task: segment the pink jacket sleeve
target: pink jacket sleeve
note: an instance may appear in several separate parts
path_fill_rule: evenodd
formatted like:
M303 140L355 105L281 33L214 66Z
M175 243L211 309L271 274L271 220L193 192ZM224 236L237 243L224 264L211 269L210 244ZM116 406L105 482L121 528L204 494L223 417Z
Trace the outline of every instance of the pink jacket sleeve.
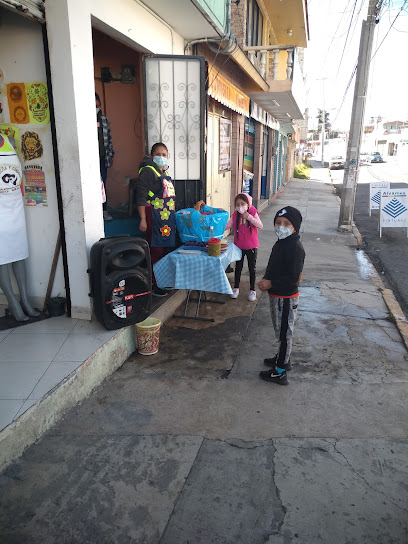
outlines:
M251 224L260 229L264 228L263 227L263 224L257 211L256 214L253 216L249 214L247 218Z
M225 230L229 229L233 227L233 216L231 216L228 221L226 225Z

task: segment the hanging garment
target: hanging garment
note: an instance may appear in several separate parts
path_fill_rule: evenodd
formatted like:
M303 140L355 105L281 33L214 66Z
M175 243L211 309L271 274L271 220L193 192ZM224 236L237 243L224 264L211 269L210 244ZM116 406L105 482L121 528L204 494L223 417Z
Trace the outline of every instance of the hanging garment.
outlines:
M4 139L3 144L0 148L0 265L14 262L25 259L29 256L24 206L23 198L21 190L22 178L22 171L20 162L14 149L9 142L7 138L3 136Z

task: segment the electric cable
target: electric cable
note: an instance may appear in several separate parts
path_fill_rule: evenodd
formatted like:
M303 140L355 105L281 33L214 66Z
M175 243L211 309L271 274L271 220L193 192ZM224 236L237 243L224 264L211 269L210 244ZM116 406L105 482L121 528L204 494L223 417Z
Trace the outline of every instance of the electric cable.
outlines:
M392 22L388 30L383 39L371 58L371 60L373 59L381 47L387 37L389 33L396 21L399 16L403 10L405 6L408 2L408 0L404 0L404 2L401 7L399 11Z
M347 33L343 49L340 61L338 68L336 77L338 76L343 59L345 50L347 45L349 35L354 16L355 10L357 4L357 0L354 0L354 3L351 17L347 32Z

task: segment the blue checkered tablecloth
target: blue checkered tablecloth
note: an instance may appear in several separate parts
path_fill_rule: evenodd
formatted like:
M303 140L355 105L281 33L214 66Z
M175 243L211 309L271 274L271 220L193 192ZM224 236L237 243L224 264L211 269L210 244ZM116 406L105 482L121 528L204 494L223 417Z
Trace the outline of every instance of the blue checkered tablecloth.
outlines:
M232 294L232 290L225 271L229 263L240 260L242 255L241 249L229 242L227 250L219 257L210 257L205 251L198 254L180 254L177 249L154 264L154 273L158 287L163 288L187 289L228 294Z

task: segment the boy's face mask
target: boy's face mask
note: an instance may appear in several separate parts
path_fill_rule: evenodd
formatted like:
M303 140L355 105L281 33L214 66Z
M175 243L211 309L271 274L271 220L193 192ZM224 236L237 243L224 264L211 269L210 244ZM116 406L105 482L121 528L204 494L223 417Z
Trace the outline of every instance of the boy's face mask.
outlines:
M248 206L246 205L242 206L237 206L236 208L237 212L241 214L245 213L248 209Z
M279 240L280 240L284 239L288 237L293 233L292 229L287 227L281 226L275 226L275 233L277 236Z

